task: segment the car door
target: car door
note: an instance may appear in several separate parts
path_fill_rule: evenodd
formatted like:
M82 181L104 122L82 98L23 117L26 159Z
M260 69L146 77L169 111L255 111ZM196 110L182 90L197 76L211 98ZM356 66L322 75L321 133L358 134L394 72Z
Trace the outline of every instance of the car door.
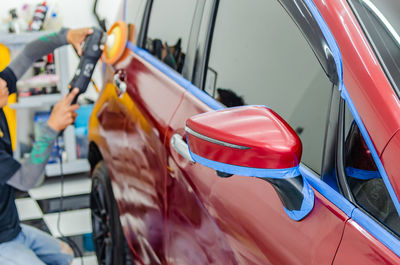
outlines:
M167 254L172 260L195 264L331 264L338 247L345 224L353 207L335 190L322 181L324 158L329 151L325 147L325 135L329 117L332 94L337 88L327 74L325 61L318 60L305 39L278 1L253 1L251 5L242 1L208 1L209 11L206 5L197 53L202 56L198 58L194 71L194 83L202 87L203 92L193 85L188 86L183 99L169 126L167 138L170 144L168 162L170 173L167 183L168 223ZM221 108L239 106L245 104L266 105L283 117L298 133L303 143L302 173L315 189L315 206L309 216L300 221L291 220L283 209L281 201L271 185L261 180L235 175L229 178L221 178L211 169L190 161L190 156L185 152L184 129L186 120L194 115ZM292 1L281 1L290 13L303 18L311 14L304 2L287 4ZM309 43L324 42L322 34L320 38L308 39ZM316 25L315 20L302 25ZM201 71L202 63L207 67ZM178 251L183 245L185 251ZM312 33L320 29L313 28Z
M99 98L96 108L97 117L93 121L98 122L98 126L92 126L98 130L92 132L101 149L105 161L110 172L114 194L120 211L120 218L128 243L135 253L145 264L165 264L164 254L165 218L165 195L164 188L167 171L166 156L164 145L167 126L184 93L179 84L165 75L164 71L171 71L176 76L180 76L185 63L186 49L191 22L195 6L194 1L176 1L185 6L188 13L171 20L166 19L164 9L168 2L160 1L148 1L144 0L139 3L126 2L127 22L137 22L137 18L143 17L143 23L136 24L138 47L133 43L128 43L127 48L131 50L127 57L113 66L109 65L105 66L105 86ZM160 69L153 65L163 65L166 60L176 63L174 67ZM131 7L139 7L142 12L134 16L130 15ZM176 42L180 39L179 53Z

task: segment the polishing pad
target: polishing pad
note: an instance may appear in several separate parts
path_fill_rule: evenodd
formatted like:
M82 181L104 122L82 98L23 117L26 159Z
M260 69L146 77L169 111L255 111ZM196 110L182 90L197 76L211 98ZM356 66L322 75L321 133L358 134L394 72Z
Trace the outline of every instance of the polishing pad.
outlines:
M130 40L131 30L125 22L121 21L116 21L112 26L107 33L107 40L105 44L103 55L103 60L108 64L114 64L121 59L125 55L127 42Z

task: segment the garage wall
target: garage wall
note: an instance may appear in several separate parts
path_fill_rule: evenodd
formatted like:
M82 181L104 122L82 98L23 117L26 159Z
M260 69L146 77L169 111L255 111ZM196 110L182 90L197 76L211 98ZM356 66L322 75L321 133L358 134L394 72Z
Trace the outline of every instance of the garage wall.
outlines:
M57 9L65 27L76 28L90 26L99 26L92 12L94 0L63 0L51 0L46 2L51 6L56 6ZM115 21L118 14L122 12L123 0L115 0L111 1L107 0L98 0L98 4L97 11L101 18L106 18L107 23L107 27L111 26L114 21ZM43 1L33 0L17 0L9 1L1 0L2 7L0 10L0 18L2 19L7 16L9 10L13 8L20 8L23 4L28 3L33 7ZM79 61L72 48L69 47L68 55L69 73L71 79L77 66ZM101 73L99 64L94 74L94 79L101 88L102 82ZM97 94L91 84L87 92L87 96L95 100Z

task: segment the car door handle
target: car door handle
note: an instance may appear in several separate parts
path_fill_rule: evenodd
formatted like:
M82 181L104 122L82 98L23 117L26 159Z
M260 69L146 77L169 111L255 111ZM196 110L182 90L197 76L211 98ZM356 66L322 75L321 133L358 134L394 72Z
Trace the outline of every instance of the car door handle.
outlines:
M125 75L124 71L120 70L119 70L115 73L114 77L114 81L117 88L118 88L117 91L118 96L121 97L126 93L127 89L127 85L125 81Z
M182 136L178 134L174 134L171 139L170 142L171 145L176 152L186 159L192 162L194 162L194 161L191 156L189 150L187 143L183 140Z

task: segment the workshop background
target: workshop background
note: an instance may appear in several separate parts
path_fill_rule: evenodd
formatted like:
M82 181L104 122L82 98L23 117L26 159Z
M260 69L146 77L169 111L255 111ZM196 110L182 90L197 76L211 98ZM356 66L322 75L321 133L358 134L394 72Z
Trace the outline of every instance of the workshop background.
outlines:
M64 200L60 220L58 214L60 209L61 183L58 155L55 146L55 151L46 170L46 174L51 176L46 178L41 186L27 192L18 192L16 202L22 223L30 224L55 236L60 237L60 232L66 237L74 242L83 254L84 264L88 265L97 264L93 247L89 203L89 195L91 188L91 183L87 169L88 165L86 161L85 138L87 134L87 121L91 108L91 104L86 104L81 108L75 130L71 128L62 141L69 150L63 151L63 158L69 161L72 157L76 163L69 166L66 162L64 172L69 175L64 178L63 189ZM11 116L17 116L19 122L10 126L17 136L15 147L16 157L20 159L28 152L34 137L36 125L47 118L50 106L66 91L65 83L71 79L79 61L72 47L68 46L57 51L51 61L55 60L55 79L48 73L49 61L45 62L43 74L40 69L43 65L36 65L24 75L19 85L21 92L18 102L11 104ZM2 9L0 9L0 49L1 61L0 67L4 68L10 59L14 58L26 43L47 32L57 31L61 27L75 28L99 26L93 11L94 1L90 0L46 1L48 9L43 30L35 33L24 27L24 23L33 15L38 5L44 1L30 1L22 0L6 1L2 0ZM98 1L96 10L101 18L106 20L107 28L114 22L117 14L122 11L122 0ZM83 97L89 103L96 100L97 93L91 84ZM93 78L98 87L102 87L101 70L101 64L98 64ZM42 82L58 82L58 90L38 88ZM76 148L68 147L68 138L74 137L77 133L75 141ZM75 258L72 265L81 264L81 259ZM40 101L48 104L36 105L40 96ZM19 32L10 33L13 27ZM10 57L5 56L9 51ZM42 79L36 80L39 75ZM83 134L83 139L78 137Z

